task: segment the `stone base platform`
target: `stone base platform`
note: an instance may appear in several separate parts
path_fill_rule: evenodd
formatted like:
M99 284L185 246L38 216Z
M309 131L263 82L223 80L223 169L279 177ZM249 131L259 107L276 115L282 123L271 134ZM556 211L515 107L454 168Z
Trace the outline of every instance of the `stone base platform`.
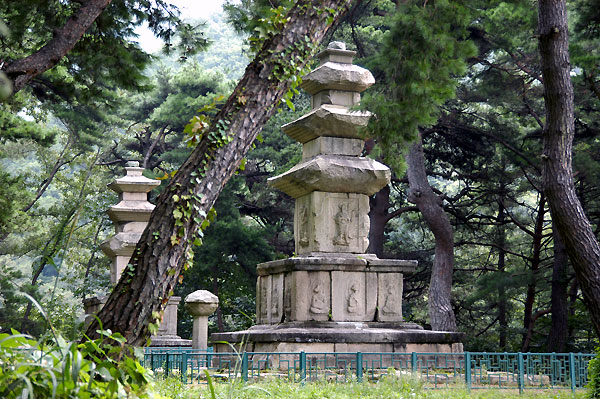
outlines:
M192 341L187 339L183 339L176 335L157 335L151 337L150 347L192 347Z
M216 352L230 352L235 348L240 351L255 352L367 352L408 353L413 352L458 353L463 352L463 346L461 342L464 334L460 333L425 330L413 323L393 322L317 322L295 323L291 322L274 325L258 325L244 331L212 334L210 340L214 342Z

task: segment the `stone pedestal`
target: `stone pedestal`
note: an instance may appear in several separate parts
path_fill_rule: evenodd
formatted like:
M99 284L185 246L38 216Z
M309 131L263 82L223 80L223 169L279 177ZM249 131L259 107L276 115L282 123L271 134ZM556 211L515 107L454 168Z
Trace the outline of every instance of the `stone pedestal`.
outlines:
M312 112L282 127L285 133L303 144L303 160L282 175L269 178L269 184L295 198L294 231L296 257L258 265L257 297L257 325L243 332L212 334L211 340L247 345L246 351L387 352L426 351L447 352L462 351L461 334L424 330L418 325L403 322L402 313L403 274L415 271L417 261L380 259L367 253L369 226L369 197L389 183L391 174L388 167L372 159L361 156L364 142L360 132L368 123L371 113L351 110L360 100L360 93L375 82L369 70L351 64L354 52L345 50L343 43L332 43L329 48L318 55L320 66L303 78L302 88L312 95ZM218 351L228 351L229 346L217 343Z
M205 290L198 290L188 295L185 300L185 305L187 310L193 317L193 329L192 348L195 349L206 350L208 346L208 316L214 313L218 306L218 298L210 292Z
M119 194L119 203L111 207L107 212L115 227L115 234L99 246L111 260L110 276L112 285L116 285L122 273L126 267L145 228L155 206L148 201L148 193L154 188L160 185L159 181L144 177L142 173L144 169L140 167L138 162L128 162L126 168L126 175L117 179L107 186L112 190ZM190 341L181 339L177 334L177 306L182 299L179 297L171 297L164 312L163 319L157 335L151 338L152 346L190 346ZM87 321L102 308L108 297L95 297L84 300L84 307Z

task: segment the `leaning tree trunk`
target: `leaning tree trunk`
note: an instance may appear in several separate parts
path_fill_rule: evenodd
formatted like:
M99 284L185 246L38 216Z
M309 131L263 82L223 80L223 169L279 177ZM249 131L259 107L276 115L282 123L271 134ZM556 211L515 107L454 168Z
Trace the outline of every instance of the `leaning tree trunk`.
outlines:
M589 221L576 195L573 179L571 156L574 131L574 113L573 90L570 78L570 66L568 48L568 33L566 0L538 0L538 28L540 57L544 86L544 96L546 108L546 124L543 134L544 147L542 156L543 164L542 174L544 189L550 205L552 217L563 240L580 285L597 334L600 333L600 245L594 234Z
M435 254L428 295L429 314L432 329L443 331L456 331L456 320L451 304L451 290L454 259L453 252L453 231L448 217L442 207L441 198L434 193L428 182L424 164L424 158L420 134L418 139L411 147L406 157L408 167L407 172L409 183L409 192L408 199L418 207L435 238Z
M127 267L98 316L104 328L121 333L131 345L145 345L150 335L150 325L156 326L180 274L191 257L192 251L191 244L197 236L198 230L228 179L233 175L267 120L275 113L278 104L290 86L293 76L311 59L311 48L315 48L335 20L348 9L352 0L299 0L289 12L287 22L280 32L266 41L229 98L211 122L210 130L202 134L196 147L158 199L156 207ZM87 336L97 337L98 321L94 320L87 329Z

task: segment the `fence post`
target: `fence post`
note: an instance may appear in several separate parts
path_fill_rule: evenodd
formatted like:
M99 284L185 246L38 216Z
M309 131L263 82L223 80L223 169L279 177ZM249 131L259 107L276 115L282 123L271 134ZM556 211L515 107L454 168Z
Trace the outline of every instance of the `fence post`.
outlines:
M242 357L241 372L243 381L246 382L248 381L248 362L249 364L248 353L244 350Z
M182 354L182 363L180 368L181 374L181 379L185 385L187 382L187 371L188 357L188 353L184 351Z
M363 364L362 352L357 352L356 355L356 367L357 381L362 383L363 379L363 371L362 362Z
M170 358L170 354L168 353L166 353L165 371L165 376L169 376L170 374L170 366L169 362Z
M571 388L572 392L575 393L577 383L576 382L575 361L575 357L574 353L570 352L569 355L570 370Z
M416 352L412 352L411 355L411 364L412 372L414 375L417 371L417 365L418 361L417 358L417 354Z
M301 384L304 384L306 380L306 353L303 351L301 351L300 354L300 374Z
M471 355L468 351L464 353L465 357L465 380L468 391L470 391L472 382L471 379Z
M524 361L523 354L522 352L518 352L518 383L519 393L522 394L524 389Z

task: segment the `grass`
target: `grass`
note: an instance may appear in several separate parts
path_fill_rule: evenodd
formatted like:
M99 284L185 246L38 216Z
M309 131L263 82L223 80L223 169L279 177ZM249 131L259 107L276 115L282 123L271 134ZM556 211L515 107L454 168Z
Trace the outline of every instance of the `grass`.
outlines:
M215 383L215 397L221 399L272 399L283 398L306 399L410 399L444 399L448 398L457 399L507 399L511 398L528 399L564 399L571 398L584 399L588 396L585 391L579 391L573 397L570 390L527 390L521 396L517 390L508 390L489 389L468 391L462 388L452 389L424 389L417 380L406 378L386 378L377 383L308 383L304 385L282 381L261 382L254 384L228 383ZM184 385L178 380L171 378L164 380L156 381L156 391L165 399L212 399L213 397L208 387Z

